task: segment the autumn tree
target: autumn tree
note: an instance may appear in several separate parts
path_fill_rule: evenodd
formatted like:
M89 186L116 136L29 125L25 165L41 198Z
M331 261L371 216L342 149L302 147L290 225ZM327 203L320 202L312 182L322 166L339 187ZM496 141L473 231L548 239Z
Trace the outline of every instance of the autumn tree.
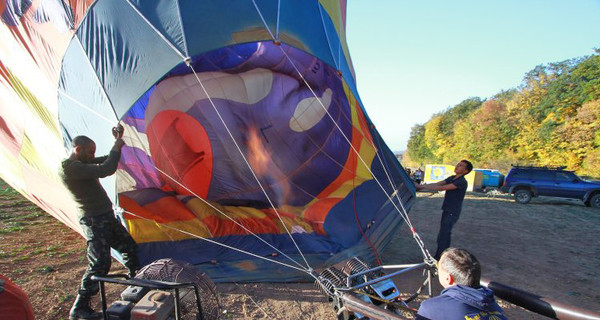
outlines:
M596 49L595 54L590 56L541 65L526 73L520 86L514 89L500 92L489 99L470 98L442 112L436 114L425 124L413 127L407 151L414 162L438 162L453 163L462 158L472 158L478 165L507 170L511 163L542 165L566 165L569 169L600 178L600 50Z

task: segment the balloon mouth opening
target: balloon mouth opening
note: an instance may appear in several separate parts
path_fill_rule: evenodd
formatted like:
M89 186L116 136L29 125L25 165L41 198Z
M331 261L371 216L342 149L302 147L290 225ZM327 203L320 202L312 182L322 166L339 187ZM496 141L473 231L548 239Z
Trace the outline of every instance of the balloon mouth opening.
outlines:
M124 210L123 216L131 234L138 243L181 240L200 238L218 238L234 235L265 234L319 234L323 235L322 230L322 225L308 221L301 216L302 208L282 207L273 209L270 205L253 200L246 201L238 199L230 199L218 201L211 201L193 196L184 196L158 189L144 189L119 193L119 204Z
M124 215L137 242L189 238L151 225L150 221L177 225L186 221L188 229L193 227L195 232L210 237L252 233L261 234L303 233L327 235L323 226L327 214L343 197L329 197L335 190L348 182L355 165L349 163L350 145L341 142L344 136L352 136L352 118L345 88L335 69L310 54L286 45L276 46L271 41L236 45L193 57L190 67L183 63L174 68L140 98L130 109L122 120L131 139L124 149L117 177L117 190L122 208L137 215Z

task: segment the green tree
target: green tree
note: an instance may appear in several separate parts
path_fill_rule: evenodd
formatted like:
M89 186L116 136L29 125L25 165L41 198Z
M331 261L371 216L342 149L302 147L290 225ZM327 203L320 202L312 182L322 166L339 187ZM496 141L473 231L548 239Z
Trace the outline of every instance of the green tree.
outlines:
M411 159L421 162L438 162L453 163L463 158L470 158L480 167L487 166L500 169L508 169L511 163L543 165L564 165L583 174L600 177L600 50L596 49L595 53L590 56L540 65L526 73L519 88L499 92L487 101L473 96L440 113L434 114L427 123L413 127L407 151Z
M425 126L417 124L411 128L411 134L407 146L407 152L411 161L415 163L423 163L428 162L434 159L433 154L427 145L425 141Z

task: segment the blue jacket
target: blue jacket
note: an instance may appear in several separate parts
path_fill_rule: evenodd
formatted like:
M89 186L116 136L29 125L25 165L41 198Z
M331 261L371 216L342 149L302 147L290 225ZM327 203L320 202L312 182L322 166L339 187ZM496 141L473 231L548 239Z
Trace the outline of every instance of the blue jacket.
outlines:
M419 308L416 319L429 320L507 320L501 309L494 299L493 292L485 287L473 288L461 285L454 285L442 291L441 295L424 301Z

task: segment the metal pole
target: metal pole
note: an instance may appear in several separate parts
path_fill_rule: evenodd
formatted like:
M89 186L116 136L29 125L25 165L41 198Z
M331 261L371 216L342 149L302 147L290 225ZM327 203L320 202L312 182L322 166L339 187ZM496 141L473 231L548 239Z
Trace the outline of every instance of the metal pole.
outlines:
M108 320L106 311L107 311L106 297L104 285L104 282L100 281L99 280L99 285L101 298L102 308L103 319L106 320Z
M600 313L595 312L564 304L564 303L544 297L525 291L492 281L482 277L480 285L487 287L494 292L496 296L533 312L553 319L564 320L600 320Z
M428 269L428 275L427 279L428 285L428 291L429 297L432 297L432 273L431 269Z
M402 274L419 268L423 266L423 264L417 264L412 267L395 272L364 283L355 286L350 288L351 289L356 290L373 284L393 277ZM367 271L351 275L348 279L357 275L364 274L368 272L370 270L367 270ZM377 268L372 269L376 271ZM350 280L347 281L350 282ZM338 289L340 288L335 288Z
M204 318L201 303L200 295L199 290L196 284L194 284L194 288L196 300L198 315L198 316L200 320L204 320Z
M347 310L356 313L358 313L370 319L379 320L407 320L407 319L388 310L383 309L376 306L374 304L368 303L350 294L343 294L340 298L343 300L344 306Z
M179 295L179 289L177 288L174 289L175 293L175 298L174 302L175 306L175 320L179 320L180 318L180 312Z

